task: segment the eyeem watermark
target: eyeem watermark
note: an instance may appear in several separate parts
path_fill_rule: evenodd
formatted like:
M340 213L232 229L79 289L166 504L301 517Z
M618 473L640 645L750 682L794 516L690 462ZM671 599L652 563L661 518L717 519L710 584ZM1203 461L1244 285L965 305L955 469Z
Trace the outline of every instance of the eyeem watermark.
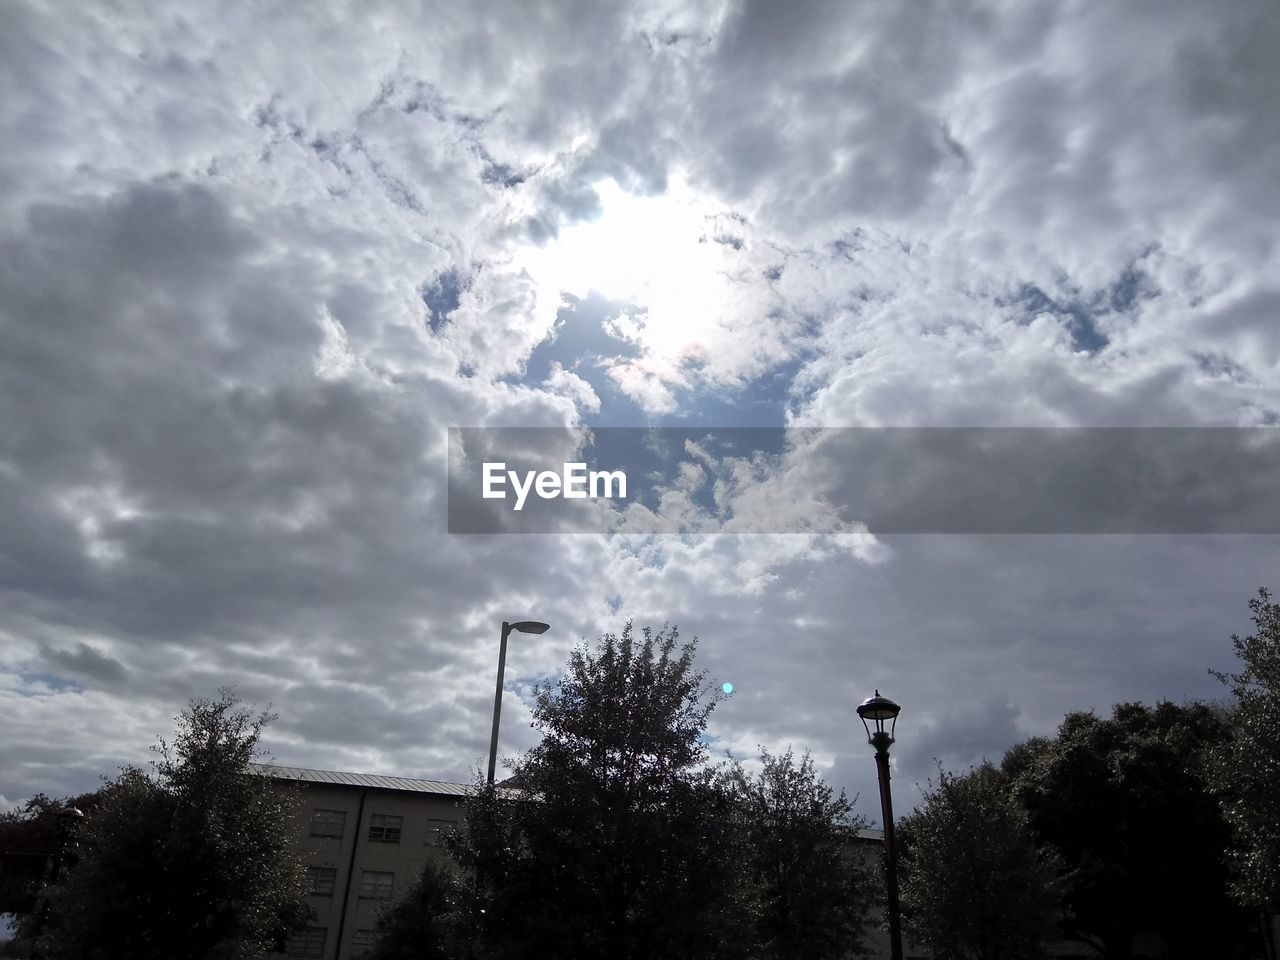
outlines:
M634 533L642 536L775 533L972 534L1280 534L1280 427L987 428L678 427L449 428L448 528L451 533Z
M627 499L627 475L622 471L589 471L583 462L565 463L560 474L553 471L525 471L523 475L514 470L507 470L506 462L483 462L482 498L487 499L506 499L508 481L515 495L514 511L521 511L531 490L541 499Z

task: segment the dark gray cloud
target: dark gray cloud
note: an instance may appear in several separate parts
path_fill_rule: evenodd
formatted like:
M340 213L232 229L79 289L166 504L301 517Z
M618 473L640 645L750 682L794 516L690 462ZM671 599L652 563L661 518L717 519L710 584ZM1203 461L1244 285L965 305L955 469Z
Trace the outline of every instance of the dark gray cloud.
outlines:
M54 670L61 674L82 678L89 682L99 684L105 687L120 687L127 678L127 671L119 661L103 654L86 644L80 642L74 652L55 650L45 650L44 657Z
M322 307L332 285L290 254L266 263L246 221L236 221L219 196L200 186L140 186L108 201L34 211L22 242L7 243L3 281L3 407L8 414L0 455L6 463L3 568L7 615L20 627L9 655L117 694L140 688L171 703L228 683L290 715L283 733L316 718L311 709L296 713L313 695L364 721L313 723L312 742L375 751L425 719L410 710L388 725L389 683L406 691L458 674L469 656L455 632L474 604L526 566L530 587L554 571L535 572L529 558L491 543L470 553L493 577L491 582L438 552L442 542L444 426L450 417L484 419L484 404L462 399L452 379L316 376L327 338ZM470 759L442 734L456 719L432 724L452 752L447 767L461 777ZM435 714L457 709L467 684L445 683ZM36 649L22 643L23 634L44 638ZM451 614L440 601L450 595L460 604Z

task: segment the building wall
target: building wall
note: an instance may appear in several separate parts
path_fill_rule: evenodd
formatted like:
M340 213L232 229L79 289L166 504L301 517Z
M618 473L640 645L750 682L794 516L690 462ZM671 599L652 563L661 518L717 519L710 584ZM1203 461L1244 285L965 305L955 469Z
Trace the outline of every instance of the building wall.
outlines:
M311 933L291 940L288 953L270 956L302 956L325 960L354 960L364 953L360 938L372 936L380 912L398 900L416 880L428 859L445 857L438 845L440 828L460 822L463 807L459 797L321 783L286 784L300 789L301 801L291 824L305 865L332 872L332 893L312 895L307 900L318 916ZM400 817L400 835L393 843L371 838L371 831L384 833L381 817ZM316 811L331 811L343 814L342 837L313 836L314 832L327 832L335 817L325 814L318 820ZM392 874L389 892L382 882L372 889L362 883L367 873Z
M299 798L291 823L296 845L306 866L330 872L332 891L307 898L317 916L310 934L293 939L288 952L270 957L309 957L315 960L356 960L365 953L362 938L372 939L380 913L402 898L430 858L448 862L439 844L439 829L459 825L464 811L463 799L456 795L345 784L278 780L282 789L297 790ZM849 853L871 863L882 880L882 836L878 831L862 830L849 846ZM865 958L889 958L889 936L877 909L865 937ZM366 874L390 874L390 888L361 889ZM380 832L385 836L385 817L399 817L399 835L392 841L377 838ZM904 952L907 960L926 960L929 954L908 943ZM334 820L341 819L341 837L320 836L316 833L335 832Z

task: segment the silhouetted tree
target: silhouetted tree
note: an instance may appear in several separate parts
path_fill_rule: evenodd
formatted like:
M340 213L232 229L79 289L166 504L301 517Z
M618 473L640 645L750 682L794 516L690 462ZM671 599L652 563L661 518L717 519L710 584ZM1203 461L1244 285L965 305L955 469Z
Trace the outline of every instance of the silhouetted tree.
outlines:
M1232 641L1242 669L1239 673L1215 673L1231 690L1236 703L1230 717L1231 739L1215 745L1210 756L1210 779L1237 842L1232 857L1235 893L1240 902L1261 910L1280 913L1280 604L1272 603L1269 591L1262 589L1249 603L1256 632L1243 638L1233 634Z
M38 910L42 899L42 882L50 876L64 839L62 835L67 826L60 825L61 815L67 808L73 807L82 811L91 811L98 801L97 791L73 797L53 798L38 793L21 808L0 813L0 866L0 913L28 914ZM20 927L29 932L31 924L24 922ZM74 848L68 851L68 859L74 859Z
M543 741L515 766L513 781L520 795L481 787L469 803L465 823L451 849L467 873L471 894L465 922L478 932L473 956L554 960L746 957L741 939L751 926L740 902L730 800L706 767L703 737L716 697L693 666L694 644L680 644L675 629L634 633L629 623L620 635L606 634L593 649L575 649L561 681L537 689L533 714Z
M0 852L41 853L52 853L58 845L59 813L70 806L89 812L96 804L99 792L93 791L73 797L51 798L43 794L36 794L19 809L0 813Z
M1101 947L1107 959L1130 957L1136 935L1158 934L1168 957L1238 956L1249 938L1249 921L1227 898L1226 854L1231 834L1205 781L1206 750L1225 742L1230 732L1222 712L1208 705L1161 703L1152 708L1139 704L1118 704L1109 720L1084 712L1066 716L1055 738L1032 740L1009 752L1003 763L1040 839L1060 852L1072 881L1066 895L1068 934Z
M215 700L196 699L180 717L174 742L160 741L153 777L131 767L103 788L100 802L80 827L80 860L55 893L47 938L48 955L103 960L216 960L255 957L280 942L287 931L305 918L303 868L293 849L286 824L290 803L268 779L251 770L262 728L273 718L244 710L227 690Z
M379 918L376 943L369 960L449 960L465 954L466 931L461 930L463 887L456 873L445 865L433 861L427 863L417 880L401 900Z
M852 804L843 792L837 795L818 775L807 752L797 766L791 749L776 757L760 749L761 773L752 775L736 762L726 776L726 787L734 798L743 848L744 879L751 901L758 955L763 960L825 960L846 957L859 948L873 891L878 885L871 868L856 851L856 830L866 823L853 815Z
M901 896L907 928L916 942L931 949L938 960L1027 960L1042 955L1045 942L1056 934L1059 911L1056 863L1051 853L1040 850L1025 813L1012 796L1007 779L989 762L960 776L940 770L938 778L925 789L921 805L901 822Z

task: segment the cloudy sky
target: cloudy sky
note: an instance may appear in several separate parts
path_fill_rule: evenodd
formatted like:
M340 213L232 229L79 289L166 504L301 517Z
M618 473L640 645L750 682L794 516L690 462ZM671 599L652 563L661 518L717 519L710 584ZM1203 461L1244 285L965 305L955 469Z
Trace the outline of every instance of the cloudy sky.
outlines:
M904 705L895 757L903 806L938 761L959 768L1054 727L1064 712L1128 700L1220 696L1206 669L1230 664L1229 634L1248 629L1246 601L1259 585L1280 586L1280 543L1269 535L866 535L845 521L786 536L451 535L446 530L447 428L463 426L1256 427L1280 425L1280 64L1280 16L1270 0L643 3L14 3L0 11L0 805L85 789L146 751L188 699L227 686L279 713L266 747L283 764L468 780L487 750L498 628L503 618L543 618L552 630L511 642L502 753L530 747L529 692L579 641L634 621L679 624L711 676L738 689L714 714L714 750L803 747L875 817L874 765L852 708L876 687ZM744 511L815 511L784 462L728 484ZM674 491L694 495L724 464L691 462Z

